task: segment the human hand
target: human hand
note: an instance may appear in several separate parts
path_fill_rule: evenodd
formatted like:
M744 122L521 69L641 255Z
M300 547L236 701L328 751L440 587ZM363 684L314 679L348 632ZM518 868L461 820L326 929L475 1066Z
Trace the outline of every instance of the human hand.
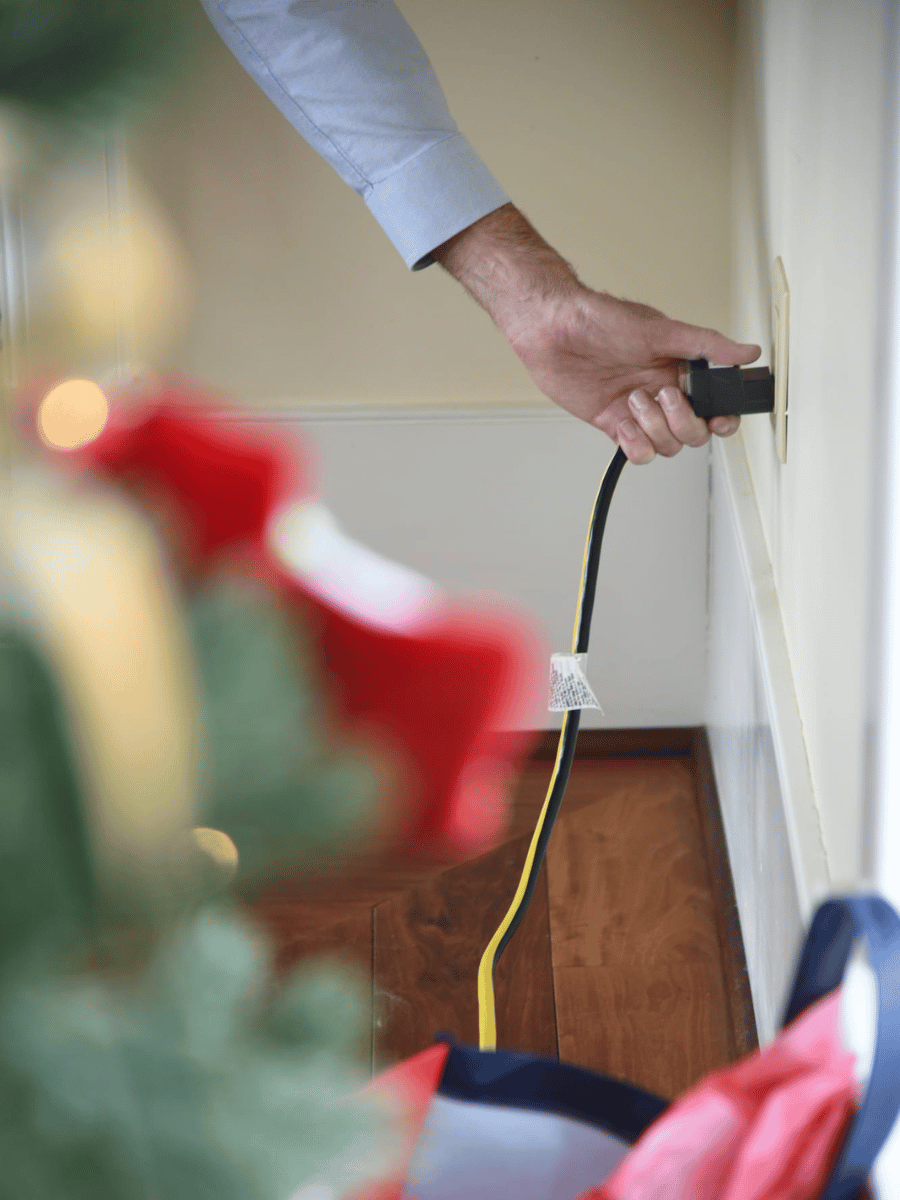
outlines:
M635 464L649 463L658 453L671 458L685 446L703 446L713 434L729 436L739 428L739 417L717 417L708 422L696 416L677 383L680 362L701 357L725 365L745 365L760 356L760 346L737 344L716 331L671 320L654 308L593 291L580 283L571 267L551 248L512 205L507 204L468 228L434 252L436 257L490 313L539 388L562 408L606 433Z
M562 408L606 433L635 464L647 464L658 454L671 458L685 446L700 447L714 434L727 437L738 431L739 416L717 417L707 421L697 416L679 386L679 365L683 360L702 358L727 366L753 362L760 354L759 346L737 344L716 331L673 321L656 309L592 291L579 285L577 290L550 303L535 322L527 322L509 340L537 386Z

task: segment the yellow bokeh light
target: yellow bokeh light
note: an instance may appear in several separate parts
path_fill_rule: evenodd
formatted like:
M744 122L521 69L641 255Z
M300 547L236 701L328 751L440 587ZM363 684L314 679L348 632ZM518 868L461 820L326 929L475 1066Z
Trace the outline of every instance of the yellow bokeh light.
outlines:
M52 388L41 402L37 416L37 426L41 437L48 445L63 449L72 449L90 442L102 432L109 415L109 404L102 390L94 381L87 379L69 379Z
M207 827L198 827L192 830L192 837L199 848L220 866L233 871L237 868L239 857L238 849L232 839L222 831Z

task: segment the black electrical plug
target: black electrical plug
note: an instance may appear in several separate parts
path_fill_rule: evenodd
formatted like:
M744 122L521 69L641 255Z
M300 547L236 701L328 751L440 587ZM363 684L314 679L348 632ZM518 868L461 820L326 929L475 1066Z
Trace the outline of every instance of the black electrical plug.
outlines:
M775 404L774 376L768 367L743 368L735 366L711 367L705 359L682 362L678 383L698 416L708 421L712 417L773 412Z

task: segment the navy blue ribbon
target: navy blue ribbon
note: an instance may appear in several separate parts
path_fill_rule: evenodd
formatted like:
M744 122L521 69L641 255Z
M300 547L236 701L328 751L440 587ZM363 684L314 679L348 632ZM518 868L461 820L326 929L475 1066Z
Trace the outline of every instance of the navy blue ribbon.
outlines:
M784 1026L841 984L855 942L862 936L868 941L870 958L877 985L878 1013L875 1053L867 1087L822 1200L855 1200L860 1196L880 1152L900 1112L900 918L894 909L877 894L830 899L822 904L813 919L800 958L795 985L786 1010Z

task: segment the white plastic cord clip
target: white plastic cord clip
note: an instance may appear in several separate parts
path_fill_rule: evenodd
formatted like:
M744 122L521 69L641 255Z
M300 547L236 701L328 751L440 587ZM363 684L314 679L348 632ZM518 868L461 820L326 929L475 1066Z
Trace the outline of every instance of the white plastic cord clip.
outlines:
M550 691L549 712L561 712L592 708L603 711L592 690L585 674L586 654L551 654Z

